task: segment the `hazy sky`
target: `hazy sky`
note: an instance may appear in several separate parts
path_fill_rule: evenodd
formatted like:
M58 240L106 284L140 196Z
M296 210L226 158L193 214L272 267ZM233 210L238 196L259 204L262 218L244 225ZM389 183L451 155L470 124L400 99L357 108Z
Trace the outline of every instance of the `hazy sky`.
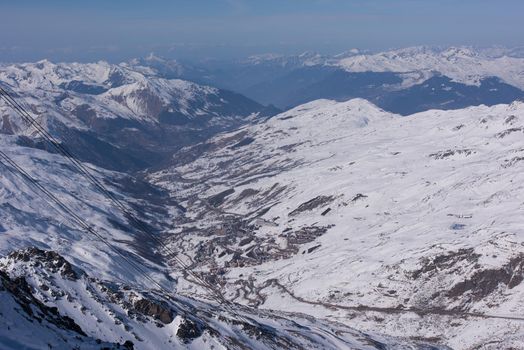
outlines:
M115 61L143 55L153 51L164 56L183 58L229 57L268 52L295 53L307 50L334 53L352 48L379 49L418 45L493 45L524 46L524 0L120 0L0 0L0 61L34 60L44 58L55 60L90 60L105 59Z

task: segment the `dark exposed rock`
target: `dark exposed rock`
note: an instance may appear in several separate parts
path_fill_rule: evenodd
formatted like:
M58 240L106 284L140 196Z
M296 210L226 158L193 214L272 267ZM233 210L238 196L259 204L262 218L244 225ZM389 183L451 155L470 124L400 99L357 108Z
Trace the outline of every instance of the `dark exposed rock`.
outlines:
M326 210L321 213L321 216L324 216L328 214L331 210L331 208L327 208Z
M437 160L443 159L456 155L460 155L469 156L474 153L476 152L470 149L455 149L457 150L452 150L440 151L429 155L429 157L431 157Z
M524 255L520 255L513 258L505 265L498 269L478 270L469 278L464 281L457 284L447 292L447 296L452 297L458 297L467 293L476 301L480 300L495 291L500 285L504 285L511 289L519 285L524 279Z
M331 226L320 227L316 226L307 226L309 227L304 227L300 229L288 234L288 243L292 246L296 246L309 243L326 233Z
M174 319L174 314L172 310L168 307L152 301L145 299L141 299L133 303L134 310L144 315L152 317L160 321L165 324L171 323Z
M225 198L234 193L236 191L233 189L229 189L222 192L208 198L207 200L210 205L214 207L218 207L219 206L224 202Z
M244 190L234 199L235 204L241 201L246 198L254 196L260 192L259 190L251 189L252 188L248 188Z
M78 276L71 264L60 255L53 251L46 251L33 247L13 252L8 255L8 259L12 259L16 261L26 262L32 264L41 264L51 272L54 273L60 272L61 276L70 280L77 280Z
M185 342L189 342L194 339L200 337L203 333L203 327L192 320L184 318L181 322L177 331L176 335Z
M289 216L294 216L299 214L305 211L310 211L324 205L332 202L334 197L330 196L318 196L302 204L297 208L291 212L290 211Z
M453 230L462 230L466 228L466 225L465 224L455 223L453 224L452 224L450 228Z
M267 208L262 208L261 210L256 213L256 217L261 217L263 216L271 210L271 207L265 207Z
M132 341L128 340L124 342L123 347L126 350L134 350L134 345Z
M512 116L507 117L504 122L506 124L513 124L518 118L514 115L510 115Z
M496 135L496 137L501 138L503 138L513 133L518 132L524 133L524 128L520 127L516 128L510 128L501 132Z
M247 237L243 239L239 242L239 246L244 246L252 242L254 238L252 237Z
M479 254L475 253L473 248L466 249L461 249L457 251L444 254L429 258L423 259L422 264L422 268L411 273L411 277L415 279L420 277L425 274L431 275L439 271L453 268L458 262L463 261L467 262L469 264L473 264L477 262L480 256Z
M354 196L351 201L354 202L355 202L361 199L363 199L369 197L360 193L359 192L356 196L355 194L355 198Z
M311 253L321 247L321 245L316 245L316 246L309 248L307 251L308 254Z
M522 157L516 156L518 157L514 157L510 160L507 160L502 166L505 168L507 168L512 166L519 162L524 161L524 157Z

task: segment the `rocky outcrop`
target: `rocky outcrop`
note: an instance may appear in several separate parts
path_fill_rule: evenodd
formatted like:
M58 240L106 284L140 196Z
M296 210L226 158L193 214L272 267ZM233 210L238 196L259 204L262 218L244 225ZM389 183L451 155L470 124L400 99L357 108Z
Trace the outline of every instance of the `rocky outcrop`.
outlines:
M162 305L153 301L146 299L140 299L133 303L134 310L144 315L152 317L159 320L164 324L168 324L172 322L174 318L174 314L172 310L168 306Z
M12 279L4 272L0 270L0 282L1 280L0 290L6 291L12 295L18 304L28 317L36 320L41 323L44 320L62 329L72 331L79 334L79 335L86 336L86 334L74 320L69 317L60 315L56 307L48 307L36 298L34 296L30 286L23 277Z
M447 296L453 298L463 297L465 295L470 296L473 300L477 301L481 300L495 291L501 286L504 286L511 289L521 284L524 279L524 255L520 255L511 259L508 263L497 269L479 269L470 277L463 281L456 284L447 292Z
M42 250L35 247L25 249L13 252L7 256L7 259L11 259L19 262L23 262L30 266L42 266L53 273L59 273L63 277L72 280L78 280L78 274L69 262L65 260L62 256L55 252Z
M291 212L290 211L289 216L295 216L303 212L312 210L330 203L334 200L332 196L322 196L322 195L314 198L306 202L301 204L301 205Z
M183 339L184 342L188 342L192 340L201 336L203 332L202 326L191 320L186 318L184 318L181 322L178 329L176 334L179 338Z

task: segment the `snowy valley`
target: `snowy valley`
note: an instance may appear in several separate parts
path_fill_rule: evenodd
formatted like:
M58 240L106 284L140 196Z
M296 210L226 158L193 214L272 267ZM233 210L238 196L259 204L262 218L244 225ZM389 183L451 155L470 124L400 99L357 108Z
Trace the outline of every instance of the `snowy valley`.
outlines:
M329 85L338 96L320 96L311 90L292 97L286 89L273 91L267 80L256 82L262 90L279 94L296 106L284 112L270 105L272 98L256 100L225 89L215 71L189 67L152 56L123 63L33 63L0 65L0 85L38 124L26 121L4 98L0 102L0 150L35 180L33 184L4 158L0 158L0 348L157 349L171 348L204 349L520 349L524 332L524 227L521 222L524 154L523 60L518 53L503 50L477 52L454 48L440 51L418 48L375 54L352 51L334 58L310 54L291 59L274 55L250 58L243 68L268 70L283 66L274 84L285 75L316 71L312 84L324 93ZM364 75L339 85L317 79L332 71ZM75 221L38 188L43 187L80 219ZM446 109L441 104L449 95L465 97ZM404 102L420 113L394 113ZM59 142L55 146L43 137L38 125ZM62 147L77 157L78 163L59 153ZM428 102L426 93L418 94L421 86L436 98ZM357 83L368 88L349 91Z

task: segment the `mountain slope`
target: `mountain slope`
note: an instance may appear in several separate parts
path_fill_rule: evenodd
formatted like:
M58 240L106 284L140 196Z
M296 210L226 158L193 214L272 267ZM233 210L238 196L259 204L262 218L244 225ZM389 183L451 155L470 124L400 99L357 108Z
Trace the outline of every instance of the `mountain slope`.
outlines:
M332 349L337 348L360 349L426 349L425 343L378 336L373 332L362 333L346 326L302 315L264 311L235 306L216 305L189 298L183 294L200 295L199 290L178 294L178 272L187 278L179 265L166 267L167 253L118 209L61 156L42 150L18 145L16 136L0 135L1 149L42 186L51 192L119 252L113 250L98 238L79 228L71 218L28 182L20 177L4 159L0 165L0 256L0 325L0 347L7 349L73 348L86 349L155 349L168 347L193 349L212 348L242 349L246 347L260 349L291 348ZM128 175L85 164L94 176L128 207L131 214L141 220L157 235L160 227L166 228L185 210L161 190ZM163 291L155 287L156 283L164 287ZM202 293L209 300L209 290ZM135 270L128 262L141 267Z
M321 99L298 107L257 125L242 128L233 133L219 135L206 143L184 149L173 157L173 166L150 176L151 181L166 188L188 211L176 221L177 229L166 234L173 249L185 252L195 269L221 285L230 299L258 307L294 311L302 310L388 334L430 339L458 349L518 347L524 330L521 322L503 317L520 317L524 290L522 227L519 220L521 208L524 104L520 103L490 107L483 106L454 111L430 111L403 118L384 111L361 99L341 103ZM484 318L475 314L495 315L503 318ZM186 284L179 280L179 288L184 289Z
M337 348L360 349L423 349L425 345L359 332L346 326L301 315L259 311L246 308L211 304L185 297L177 292L177 274L182 271L179 266L166 267L160 247L90 185L62 157L44 151L16 145L14 136L0 136L2 150L20 166L84 220L123 256L118 254L100 240L76 226L69 216L49 203L45 197L11 171L3 160L0 166L0 282L0 347L7 349L73 348L86 349L155 349L168 347L193 349L212 348L242 349L247 347L259 349L292 348L330 349ZM181 214L181 206L158 193L151 193L154 189L127 175L89 166L98 180L104 182L116 197L127 203L132 214L153 228L169 227L168 217L172 219ZM140 271L130 265L129 261L140 266Z

